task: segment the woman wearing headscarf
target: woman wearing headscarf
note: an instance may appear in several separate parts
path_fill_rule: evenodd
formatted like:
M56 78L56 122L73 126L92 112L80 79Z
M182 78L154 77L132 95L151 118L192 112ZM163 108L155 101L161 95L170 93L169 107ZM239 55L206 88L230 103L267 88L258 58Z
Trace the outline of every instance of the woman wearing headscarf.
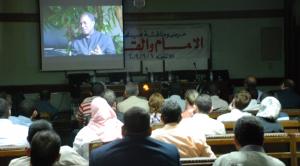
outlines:
M106 100L100 97L96 97L91 103L91 118L87 126L83 127L78 133L75 138L73 144L73 148L82 156L87 159L89 159L89 143L93 141L98 140L105 143L108 142L113 141L113 140L122 138L121 129L123 125L123 123L117 119L117 117L114 111L111 107L107 102Z
M256 115L264 128L264 132L267 133L282 132L284 131L283 128L280 123L277 122L277 119L279 115L281 109L281 105L279 101L274 97L266 97L261 101L261 105L259 110L257 114Z

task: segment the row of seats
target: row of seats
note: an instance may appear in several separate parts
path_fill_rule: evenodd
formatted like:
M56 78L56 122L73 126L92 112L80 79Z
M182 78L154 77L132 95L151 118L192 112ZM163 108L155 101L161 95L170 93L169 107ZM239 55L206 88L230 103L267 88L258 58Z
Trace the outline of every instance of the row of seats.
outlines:
M297 108L293 109L282 109L281 112L284 112L288 114L291 120L292 119L300 117L300 108L295 109ZM225 113L229 113L231 111L230 110L226 111L218 112L220 111L214 111L209 114L210 117L214 119L217 119L217 117ZM254 111L246 111L254 115L257 115L255 114L259 111L256 110L252 110Z
M284 132L287 133L294 133L299 132L300 126L300 121L298 120L285 120L283 121L279 121L279 122L282 126L284 128ZM224 124L226 131L226 133L233 133L234 125L235 127L235 122L221 122Z
M266 133L264 137L264 148L267 154L277 158L283 161L286 165L297 166L298 166L299 161L300 157L300 133ZM216 155L217 156L231 152L236 150L236 149L234 145L234 134L225 134L227 135L213 136L208 136L207 139L207 143L211 146L212 150Z
M299 161L300 157L300 133L266 133L264 137L264 148L267 154L280 159L288 165L294 166L298 166ZM211 147L213 152L218 156L237 150L234 145L234 134L225 134L227 135L209 136L207 138L207 142ZM195 158L181 158L181 164L185 166L206 165L212 165L215 160L210 158L202 157L197 157ZM104 144L98 141L94 141L89 144L90 151Z
M267 133L264 138L265 138L264 148L267 154L280 159L286 163L286 165L297 166L299 162L300 156L300 133ZM207 136L207 142L211 147L214 152L217 156L231 152L236 150L234 144L234 134L225 134L227 135L211 136ZM12 158L20 157L26 155L24 148L15 148L13 149L9 148L0 149L0 160L1 164L9 163ZM198 157L196 158L181 158L182 165L186 166L197 165L212 165L215 159L208 158L202 157ZM104 144L104 143L97 141L93 141L90 145L90 151Z

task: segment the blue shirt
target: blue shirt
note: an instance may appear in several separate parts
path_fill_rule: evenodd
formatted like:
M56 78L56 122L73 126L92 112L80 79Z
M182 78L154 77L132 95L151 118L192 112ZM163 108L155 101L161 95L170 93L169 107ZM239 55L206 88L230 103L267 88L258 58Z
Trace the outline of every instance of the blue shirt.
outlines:
M103 53L104 54L115 54L116 52L114 44L110 36L104 34L104 33L96 31L95 30L92 34L87 37L86 35L82 35L75 39L72 43L72 55L86 55L84 56L92 55L91 52L91 51L95 51L96 47L99 46Z
M13 124L17 124L29 127L31 125L32 121L30 118L20 115L18 117L14 116L10 116L9 119Z

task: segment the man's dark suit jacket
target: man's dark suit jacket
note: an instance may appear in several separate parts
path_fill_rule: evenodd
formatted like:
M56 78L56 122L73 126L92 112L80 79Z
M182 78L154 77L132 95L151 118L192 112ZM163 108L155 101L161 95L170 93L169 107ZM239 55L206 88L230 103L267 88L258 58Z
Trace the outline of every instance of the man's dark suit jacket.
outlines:
M295 92L291 89L284 89L286 90L282 90L275 92L275 97L280 101L282 108L300 108L300 96Z
M177 166L181 165L180 162L180 158L179 153L176 146L170 144L164 143L149 137L134 137L126 137L122 139L114 141L108 144L102 146L91 152L89 164L91 166Z

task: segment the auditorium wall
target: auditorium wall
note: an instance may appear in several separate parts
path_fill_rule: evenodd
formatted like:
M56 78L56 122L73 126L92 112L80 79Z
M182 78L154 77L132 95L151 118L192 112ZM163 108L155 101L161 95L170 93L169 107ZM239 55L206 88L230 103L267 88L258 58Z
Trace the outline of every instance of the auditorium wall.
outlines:
M228 0L224 1L220 0L190 0L186 1L176 0L146 0L146 7L138 9L133 6L132 0L125 0L124 5L125 14L132 14L147 13L145 14L158 13L180 13L183 15L189 12L202 13L207 16L198 20L193 19L192 21L211 24L212 30L212 67L214 70L223 69L228 69L231 78L244 78L246 75L253 74L259 77L284 77L284 53L283 48L280 48L281 52L279 57L274 60L263 60L262 53L262 37L261 33L264 28L279 28L283 31L284 22L283 17L272 14L269 17L270 10L283 10L284 7L283 0ZM0 86L5 85L27 85L58 84L66 84L67 80L64 72L41 72L39 63L40 59L40 35L39 22L35 21L0 21L0 82ZM37 0L27 0L25 1L15 0L0 1L0 14L7 13L16 13L35 14L39 13ZM161 18L153 18L152 21L159 20ZM217 15L215 19L209 14Z

